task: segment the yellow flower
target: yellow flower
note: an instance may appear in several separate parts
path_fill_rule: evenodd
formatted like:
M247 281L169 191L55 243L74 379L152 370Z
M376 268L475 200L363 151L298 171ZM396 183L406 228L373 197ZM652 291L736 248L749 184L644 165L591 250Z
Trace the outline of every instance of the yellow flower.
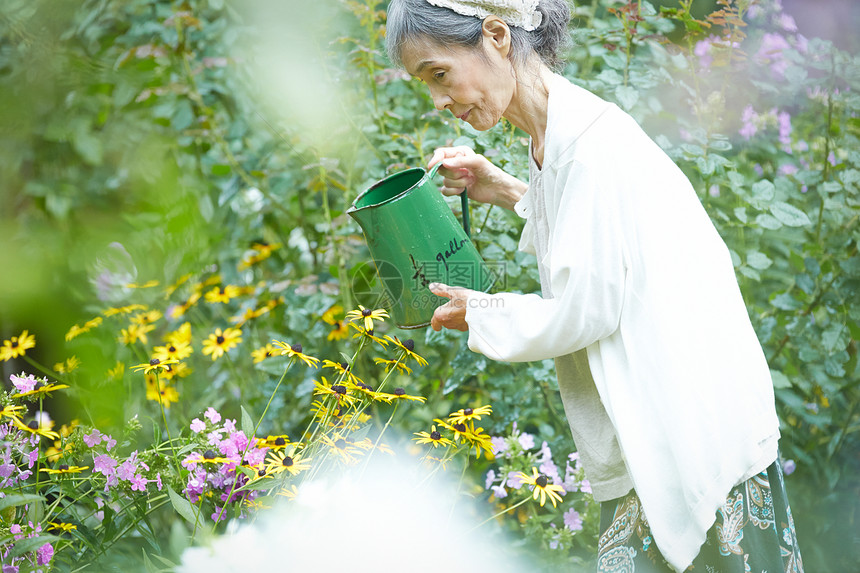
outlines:
M347 312L346 317L350 322L357 321L363 321L364 331L373 331L374 327L373 321L378 320L384 323L383 319L389 317L388 313L383 309L377 309L372 311L363 307L362 305L359 305L359 309Z
M80 327L76 324L71 327L65 336L65 340L69 341L80 335L85 333L94 328L100 325L103 321L102 317L98 316L86 322L83 327Z
M190 458L185 461L189 463L202 463L221 464L234 463L237 461L230 458L219 456L214 450L206 450L203 454L198 457Z
M358 462L355 454L361 454L362 450L338 432L332 436L322 435L320 439L329 448L328 452L341 460L348 465L353 465Z
M179 362L178 364L172 365L168 365L165 371L162 373L161 378L165 380L172 380L175 378L185 378L192 374L192 371L185 362Z
M257 309L248 308L243 314L234 316L230 318L231 322L235 323L237 327L240 327L250 320L261 316L271 310L268 306L264 306Z
M177 288L186 282L192 275L189 273L182 276L175 282L173 284L166 287L165 292L166 298L169 298Z
M339 316L343 314L343 308L341 305L335 304L323 313L321 319L326 323L332 325L336 325L340 323Z
M171 319L177 319L183 316L201 297L201 293L196 291L191 293L186 301L182 304L171 307L169 314Z
M327 336L327 340L333 341L341 340L347 337L348 333L349 333L348 324L343 322L335 322L332 329Z
M389 342L383 338L376 337L373 330L366 330L361 326L353 323L349 323L349 326L353 328L359 332L353 335L353 338L366 337L375 342L379 344L382 348L387 348Z
M140 304L133 304L122 307L114 308L109 308L105 310L102 314L107 317L119 314L128 314L137 310L146 310L147 306Z
M143 363L130 367L137 372L143 370L145 375L152 373L159 373L162 371L167 369L169 365L178 363L178 360L173 359L161 360L157 358L152 358L149 363Z
M145 397L149 400L158 402L169 409L171 403L178 402L179 396L175 388L167 383L150 376L146 380L147 388Z
M362 384L362 380L353 373L348 363L344 362L336 362L326 359L322 363L322 368L332 368L338 375L338 379L344 379L353 384L357 385Z
M25 425L22 421L17 418L11 418L12 422L15 427L22 431L42 437L46 437L53 440L59 439L59 434L49 429L42 428L37 420L33 420Z
M291 445L288 435L280 435L274 436L270 435L265 439L256 441L256 447L263 448L269 448L273 450L278 450Z
M176 330L166 335L164 339L167 343L177 346L181 344L191 344L191 327L189 322L185 322Z
M20 420L22 413L26 411L26 407L18 405L7 404L0 412L0 419L6 417Z
M287 450L271 452L266 461L266 474L270 476L285 472L295 475L310 468L311 466L310 459L303 459L300 455L296 455L294 449L288 454Z
M276 348L270 343L268 343L263 347L253 350L251 354L254 360L252 361L256 364L261 362L267 358L275 356L276 354L280 355L280 351L276 350Z
M482 415L489 415L492 413L492 409L490 405L482 406L476 408L463 408L449 415L447 421L451 424L465 423L466 421L473 420L480 420Z
M89 466L70 466L66 464L60 464L56 469L48 468L41 468L40 471L45 472L49 474L60 474L79 473L84 470L89 469Z
M50 522L47 529L48 531L57 530L64 532L70 532L77 529L76 525L69 523L54 522Z
M68 388L69 386L64 384L48 383L40 381L35 384L34 389L29 391L15 394L11 397L15 398L31 396L38 394L47 394L56 390Z
M140 326L150 325L156 322L163 316L161 312L157 310L151 310L139 313L131 317L130 321L132 324L136 324Z
M395 400L403 400L418 401L422 402L426 401L426 397L408 395L403 388L398 387L391 393L377 392L377 395L382 399L390 403Z
M213 361L225 354L229 350L236 346L242 341L241 330L233 328L228 328L223 331L219 328L203 342L203 349L202 351L204 355L211 355Z
M393 343L409 357L416 361L419 365L426 366L428 363L424 358L414 352L414 348L415 344L413 339L408 339L401 342L395 335L394 337L386 335L385 338Z
M413 440L420 444L431 444L435 447L444 446L449 446L453 444L452 441L444 437L436 430L436 426L432 425L429 433L425 431L413 433L418 438L413 438Z
M35 337L29 334L27 330L24 330L21 335L12 337L8 340L5 340L0 348L0 360L5 361L25 355L27 349L35 347Z
M220 287L215 287L206 293L204 297L207 302L212 303L228 303L231 299L240 295L240 290L237 286L231 285L223 285Z
M385 364L385 371L387 372L393 368L403 372L405 374L411 374L412 370L402 362L399 360L390 360L382 358L376 357L373 361L378 364Z
M338 402L344 401L350 404L355 401L355 397L348 393L348 389L345 385L337 384L330 384L324 376L321 378L322 382L315 381L315 386L314 395L326 395L335 397Z
M177 361L181 361L188 357L193 353L193 349L190 344L190 343L182 341L183 342L169 343L163 346L156 346L153 350L153 357L163 361L172 359Z
M148 343L147 333L155 329L155 325L151 324L144 325L130 324L128 329L121 329L121 337L118 339L125 344L129 345L133 344L139 340L144 344Z
M264 242L252 244L252 251L246 255L238 265L238 270L243 270L249 268L253 265L258 263L270 257L273 250L274 250L281 246L279 244L271 245Z
M107 372L107 376L112 379L118 379L122 377L125 369L125 365L121 362L117 361L116 365L111 369Z
M319 359L302 353L303 348L301 344L288 345L287 343L273 340L273 344L277 347L281 349L281 355L286 355L292 358L297 358L301 360L310 367L316 368L319 361Z
M54 370L57 372L62 374L71 372L78 368L80 362L74 355L63 362L59 362L54 365Z
M158 280L153 279L142 284L132 283L127 283L124 287L132 289L137 289L152 288L157 286L160 284Z
M518 472L517 476L523 484L534 485L533 495L533 499L537 500L540 495L540 507L544 506L547 496L556 508L556 503L562 501L561 494L566 493L562 486L550 483L546 476L538 474L537 468L533 467L533 475L529 476L522 472Z

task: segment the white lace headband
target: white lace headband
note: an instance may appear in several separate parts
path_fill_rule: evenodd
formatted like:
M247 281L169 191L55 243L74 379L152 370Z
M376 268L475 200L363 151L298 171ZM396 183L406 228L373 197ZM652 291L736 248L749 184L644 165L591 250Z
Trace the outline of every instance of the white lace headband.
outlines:
M426 0L429 4L450 9L462 15L478 17L482 19L490 15L495 15L503 19L508 25L522 28L527 31L532 31L540 25L543 15L536 9L540 0Z

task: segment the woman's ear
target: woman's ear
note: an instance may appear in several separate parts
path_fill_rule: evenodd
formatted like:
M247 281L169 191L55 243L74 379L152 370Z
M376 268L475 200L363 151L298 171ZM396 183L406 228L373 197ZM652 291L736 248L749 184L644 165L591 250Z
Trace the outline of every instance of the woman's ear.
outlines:
M483 43L486 49L497 51L502 58L506 59L510 51L511 41L510 29L506 23L499 17L492 15L487 17L483 20L482 29Z

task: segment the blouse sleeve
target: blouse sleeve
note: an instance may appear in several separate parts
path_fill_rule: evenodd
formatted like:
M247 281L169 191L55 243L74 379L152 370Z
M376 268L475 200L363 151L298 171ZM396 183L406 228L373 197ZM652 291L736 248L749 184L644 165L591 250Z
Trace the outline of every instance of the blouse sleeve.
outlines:
M616 193L604 177L598 178L581 164L572 161L559 169L555 194L559 198L546 205L558 205L554 226L545 262L549 265L552 299L545 299L535 294L500 293L496 294L476 293L469 298L466 314L469 331L468 343L471 350L481 353L492 359L507 361L533 361L562 356L586 347L616 331L619 326L625 291L626 267L621 226Z

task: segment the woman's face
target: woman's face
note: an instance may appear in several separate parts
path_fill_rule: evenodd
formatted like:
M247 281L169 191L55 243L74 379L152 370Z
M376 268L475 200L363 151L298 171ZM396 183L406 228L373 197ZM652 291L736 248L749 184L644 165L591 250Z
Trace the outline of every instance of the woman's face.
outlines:
M499 47L492 37L485 37L480 45L474 48L459 46L442 46L430 40L409 42L402 50L401 58L407 72L426 83L436 108L440 110L447 109L456 117L465 121L478 130L488 130L499 121L510 104L514 93L515 82L510 61L505 56L507 51Z

